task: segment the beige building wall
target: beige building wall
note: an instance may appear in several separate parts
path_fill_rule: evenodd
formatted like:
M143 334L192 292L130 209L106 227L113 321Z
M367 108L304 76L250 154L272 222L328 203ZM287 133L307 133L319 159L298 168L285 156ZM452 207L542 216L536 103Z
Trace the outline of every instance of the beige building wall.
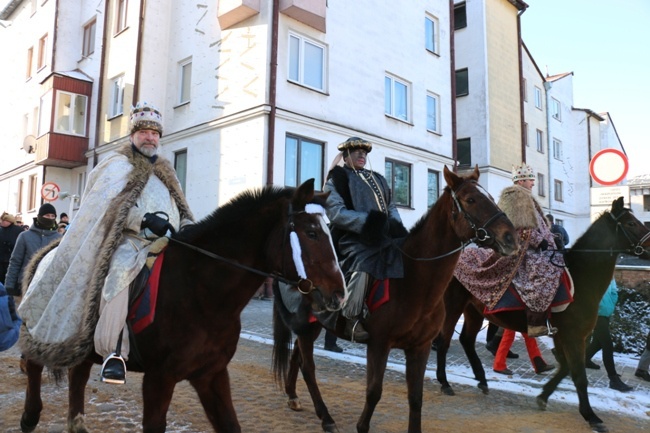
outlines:
M520 70L519 65L519 46L517 26L517 9L508 0L492 0L486 11L486 38L488 74L488 96L489 130L488 134L490 146L489 164L493 166L510 172L512 165L522 162L521 146Z

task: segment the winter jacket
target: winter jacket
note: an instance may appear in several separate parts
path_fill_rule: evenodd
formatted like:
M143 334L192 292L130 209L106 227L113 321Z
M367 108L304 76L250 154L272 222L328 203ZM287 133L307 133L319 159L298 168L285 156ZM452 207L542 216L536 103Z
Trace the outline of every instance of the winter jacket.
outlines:
M618 291L617 286L615 280L612 280L599 305L598 316L609 317L613 314L616 305L618 300Z
M5 281L5 286L9 294L13 296L22 296L22 291L21 284L23 272L30 260L37 251L51 242L58 239L62 236L56 229L56 225L51 229L38 228L36 218L34 218L34 222L28 231L21 233L18 237L13 251L10 260Z
M12 347L16 342L18 340L21 321L16 312L13 297L8 296L4 286L0 282L0 351L6 350Z

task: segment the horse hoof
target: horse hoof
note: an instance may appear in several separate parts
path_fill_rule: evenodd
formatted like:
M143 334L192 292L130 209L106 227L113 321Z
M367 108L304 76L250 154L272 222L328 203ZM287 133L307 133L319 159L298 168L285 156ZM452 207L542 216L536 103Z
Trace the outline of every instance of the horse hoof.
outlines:
M488 385L483 383L480 383L477 385L479 389L484 393L482 394L488 395L489 393L489 389Z
M536 400L538 407L542 410L546 410L547 404L546 400L544 399L540 396L538 396Z
M39 417L36 418L35 422L32 423L27 421L27 413L23 411L20 422L20 427L22 432L27 433L34 431L38 423L39 419Z
M333 423L329 424L323 425L323 431L326 433L339 433L339 431L335 423Z
M592 431L602 433L608 432L609 431L603 422L593 422L595 423L590 423L590 428L591 426Z
M302 411L303 409L299 400L299 398L291 398L293 399L289 399L287 403L289 408L294 411Z
M68 433L88 433L90 432L86 429L85 424L84 418L82 414L78 414L73 420L68 422Z
M453 390L451 386L442 386L441 389L442 393L448 396L455 396L455 392Z

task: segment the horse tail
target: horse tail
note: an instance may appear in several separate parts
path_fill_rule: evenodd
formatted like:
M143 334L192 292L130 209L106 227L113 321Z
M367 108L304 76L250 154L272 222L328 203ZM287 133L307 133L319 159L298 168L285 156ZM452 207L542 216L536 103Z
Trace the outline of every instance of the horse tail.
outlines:
M285 324L280 311L282 301L276 296L274 296L273 319L273 331L274 343L272 357L272 367L273 373L276 383L282 386L286 383L289 361L291 350L291 345L292 333L289 327Z

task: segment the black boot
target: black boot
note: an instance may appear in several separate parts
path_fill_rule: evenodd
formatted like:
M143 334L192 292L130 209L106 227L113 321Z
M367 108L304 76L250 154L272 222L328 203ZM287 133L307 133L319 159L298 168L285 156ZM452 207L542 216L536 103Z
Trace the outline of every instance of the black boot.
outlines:
M126 367L123 358L117 354L113 353L104 360L100 373L102 383L103 382L114 384L125 384L125 379Z
M366 343L369 339L369 335L367 331L363 327L359 319L346 319L346 323L345 334L352 342Z
M494 356L496 356L496 353L500 344L502 338L503 337L499 335L495 335L485 346L488 351ZM518 359L519 355L509 350L507 356L505 356L509 359Z
M628 392L633 390L633 387L630 386L626 384L622 381L618 375L608 377L610 378L610 383L609 387L612 389L617 390L621 392Z
M635 376L640 378L643 380L650 382L650 372L649 372L645 370L637 369L635 372Z
M555 367L551 364L547 364L541 357L537 356L538 357L533 358L533 363L534 369L537 374L541 374L545 372L553 370Z
M590 359L587 359L585 362L585 367L590 369L599 370L601 366L595 363Z

